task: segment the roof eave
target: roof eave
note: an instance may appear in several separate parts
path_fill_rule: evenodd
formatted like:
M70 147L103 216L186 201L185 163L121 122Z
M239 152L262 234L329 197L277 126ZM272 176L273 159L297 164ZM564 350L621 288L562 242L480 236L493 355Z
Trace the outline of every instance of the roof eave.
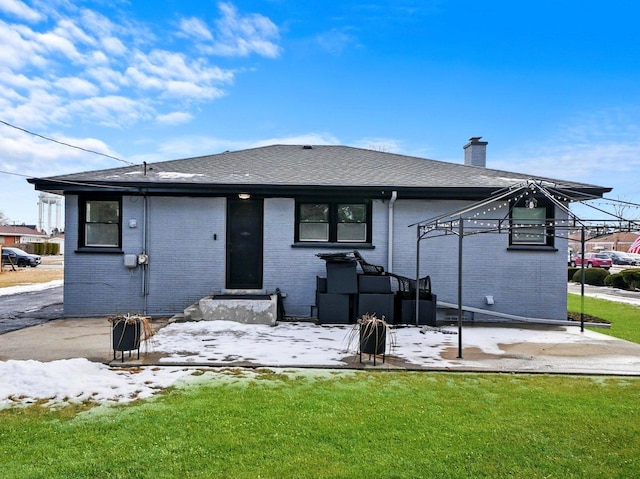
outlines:
M357 196L371 198L389 198L394 190L398 193L398 197L406 199L436 199L477 200L489 197L502 187L497 186L491 187L415 187L384 185L361 186L349 185L281 185L259 184L214 184L139 182L85 181L80 184L74 184L54 179L29 178L28 182L34 185L36 190L59 194L75 194L101 191L107 193L118 193L136 195L170 195L227 196L245 192L258 196L272 197L277 196L287 196L296 197L318 195L344 196L346 190L349 196ZM567 189L576 193L600 197L613 190L610 188L588 185L582 185Z

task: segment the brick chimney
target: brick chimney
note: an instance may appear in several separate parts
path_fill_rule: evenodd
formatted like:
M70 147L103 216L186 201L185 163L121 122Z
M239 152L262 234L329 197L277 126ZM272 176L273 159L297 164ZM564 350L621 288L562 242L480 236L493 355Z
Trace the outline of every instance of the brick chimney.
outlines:
M464 146L464 165L471 166L486 167L486 147L488 142L484 141L480 141L482 137L471 137L469 143Z

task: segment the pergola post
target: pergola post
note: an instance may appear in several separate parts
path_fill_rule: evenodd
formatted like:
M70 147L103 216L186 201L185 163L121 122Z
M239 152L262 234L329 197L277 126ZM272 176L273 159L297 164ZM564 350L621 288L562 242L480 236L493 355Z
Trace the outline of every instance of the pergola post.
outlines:
M458 358L462 360L462 317L463 313L462 306L462 258L464 229L463 225L464 221L461 216L459 219L458 244Z
M581 231L581 286L581 307L580 314L581 328L581 332L584 332L584 314L585 280L585 228L582 224Z
M416 286L415 311L415 323L417 327L420 323L419 322L419 312L420 294L419 290L420 278L420 252L421 230L420 225L417 226L416 251L416 275L415 282Z

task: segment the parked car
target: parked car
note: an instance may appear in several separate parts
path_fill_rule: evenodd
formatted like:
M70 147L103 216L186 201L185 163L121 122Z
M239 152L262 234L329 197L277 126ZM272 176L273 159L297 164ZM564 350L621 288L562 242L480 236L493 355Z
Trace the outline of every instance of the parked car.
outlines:
M637 265L640 265L640 254L634 253L626 253L630 256L635 260Z
M9 247L2 247L2 264L13 264L19 267L23 267L28 266L35 267L41 264L41 256L27 253L19 248Z
M585 253L584 258L584 263L587 268L596 267L602 268L607 270L611 268L612 264L612 260L606 255L602 253ZM571 262L571 266L575 267L578 266L582 266L582 258L580 255L576 255Z
M601 253L606 255L611 259L613 264L618 265L631 266L635 266L638 264L636 260L624 252L614 251L602 251Z

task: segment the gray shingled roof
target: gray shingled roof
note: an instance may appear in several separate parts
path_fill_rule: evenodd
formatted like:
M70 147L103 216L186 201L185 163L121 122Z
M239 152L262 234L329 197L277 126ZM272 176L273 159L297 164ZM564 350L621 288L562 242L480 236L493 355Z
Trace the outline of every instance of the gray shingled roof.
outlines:
M146 176L142 166L133 166L29 180L40 190L67 182L105 183L115 185L146 185L182 187L189 185L193 187L249 186L305 188L339 187L385 189L497 189L511 186L530 179L529 175L438 161L390 153L344 146L314 146L310 148L299 145L275 145L205 156L147 164ZM597 186L544 178L567 188L598 191L600 195L609 189Z

